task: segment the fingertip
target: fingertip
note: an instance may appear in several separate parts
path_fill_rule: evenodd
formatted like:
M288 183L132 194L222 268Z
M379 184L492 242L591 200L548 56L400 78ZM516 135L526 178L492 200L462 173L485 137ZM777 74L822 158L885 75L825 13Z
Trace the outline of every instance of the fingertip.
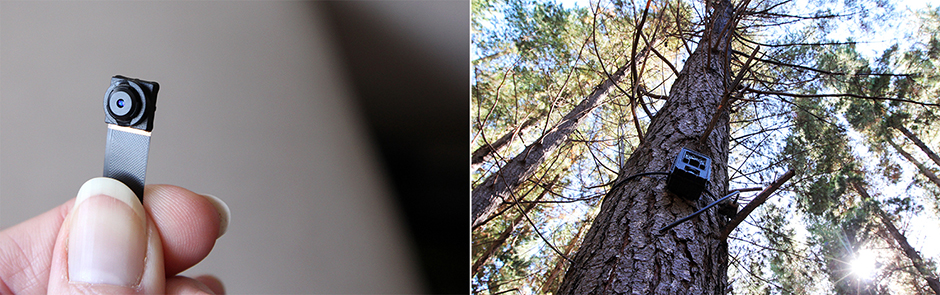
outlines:
M124 203L136 213L140 218L145 219L143 207L139 200L132 190L125 184L118 180L106 177L95 177L85 182L80 188L75 199L73 211L85 200L98 195L106 195Z
M226 231L231 218L231 213L230 209L226 203L219 198L213 195L207 194L202 194L216 209L218 213L220 222L219 227L219 232L217 238L225 234Z
M95 178L84 183L74 201L67 202L64 206L72 205L59 228L53 247L49 269L46 294L119 294L142 293L155 294L164 293L165 281L163 247L155 224L146 221L147 213L131 190L115 179Z
M146 216L142 205L136 195L127 185L113 178L97 177L85 182L79 189L74 206L67 247L68 255L68 271L69 281L94 284L104 284L128 287L138 285L144 271L148 241Z
M195 278L198 281L202 283L208 287L213 293L218 294L225 294L225 289L223 283L217 277L210 275L203 275Z
M200 281L192 278L181 276L175 276L166 280L166 294L177 294L181 295L184 294L188 295L199 294L222 294L216 292Z
M205 197L183 188L170 185L147 185L145 193L144 205L158 228L163 241L167 275L174 275L194 265L206 257L213 247L219 234L221 220L218 210L214 204Z

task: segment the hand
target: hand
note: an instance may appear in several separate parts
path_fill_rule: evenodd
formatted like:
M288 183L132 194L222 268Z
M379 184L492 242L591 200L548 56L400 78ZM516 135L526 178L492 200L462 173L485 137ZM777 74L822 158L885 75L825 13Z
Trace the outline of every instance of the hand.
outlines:
M47 212L0 232L0 294L222 294L224 290L220 281L210 276L202 276L195 279L176 275L205 258L214 246L216 239L224 233L229 220L229 208L218 198L200 195L179 187L167 185L147 185L143 205L127 186L113 179L101 177L89 180L80 189L77 197Z

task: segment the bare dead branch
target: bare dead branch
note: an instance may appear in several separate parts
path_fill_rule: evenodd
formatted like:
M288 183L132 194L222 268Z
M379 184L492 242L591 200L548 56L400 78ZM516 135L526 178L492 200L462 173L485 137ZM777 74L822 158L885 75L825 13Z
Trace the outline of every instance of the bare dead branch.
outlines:
M500 248L520 222L525 212L529 212L537 204L531 203L524 207L522 214L518 215L502 232L498 238L491 244L473 264L471 268L471 273L474 274L478 271L483 264L487 262L492 255ZM560 175L556 175L554 179L543 190L534 200L538 201L545 196L547 192L549 192L557 181Z
M775 44L763 43L751 40L751 39L739 36L738 39L744 41L748 43L754 44L766 47L778 47L801 46L827 46L850 45L855 45L861 43L871 43L869 42L860 42L856 41L840 42L826 42L804 43L789 43Z
M637 102L636 93L636 86L638 83L638 75L636 65L637 51L638 43L639 45L640 34L642 34L642 28L646 20L651 0L647 0L640 22L635 29L631 53L632 60L631 61L631 76L633 85L631 93L631 112L638 137L641 144L644 142L642 131L636 112L636 106Z
M829 75L835 75L839 76L844 75L849 75L849 73L828 71L799 65L785 63L783 62L770 59L763 59L757 58L758 61L776 65L796 68ZM851 75L858 76L881 76L904 77L917 76L920 74L904 74L882 73L855 73ZM732 51L736 54L744 55L745 53L738 51Z
M489 158L496 152L516 138L518 134L523 132L534 124L544 116L540 114L531 117L517 127L512 129L494 142L490 142L486 140L485 135L483 138L484 144L474 151L471 155L471 170L473 170Z
M737 191L742 192L759 191L763 189L764 188L758 187L753 187L749 188L745 188L733 189L729 192L731 192Z
M732 92L737 88L741 80L750 67L751 62L759 51L760 47L758 44L748 58L743 67L734 80L730 87L725 90L722 100L714 114L702 136L699 138L699 145L703 144L717 123L718 118L721 116L723 111L728 108L729 103L728 102Z
M554 246L541 232L536 225L532 220L527 214L525 210L519 202L516 199L515 195L511 190L509 195L522 215L532 227L532 228L541 239L557 254L562 258L570 263L572 262L568 257Z
M845 93L837 94L805 94L781 92L774 91L760 90L747 87L745 91L759 94L795 97L808 97L812 98L827 97L848 97L864 99L885 100L895 101L915 104L923 106L940 107L940 104L934 103L913 101L908 99L887 97L876 97Z
M521 58L517 58L511 66L507 68L506 72L504 74L502 79L495 92L495 99L493 107L489 109L489 110L481 120L480 115L480 109L482 108L482 104L478 104L477 115L477 124L480 128L474 136L474 140L478 136L483 135L483 127L490 116L494 111L499 102L499 98L500 90L504 84L506 80L506 78L515 66L517 64L521 61Z
M673 64L663 55L657 50L651 46L644 36L644 41L646 41L647 47L651 48L652 52L670 68L674 74L674 75L678 76L679 72Z
M739 212L728 224L723 230L719 240L725 240L732 231L757 207L765 202L769 196L775 192L778 188L795 175L795 170L791 167L787 172L776 180L769 186L760 193Z
M844 17L849 15L831 14L811 16L807 16L786 14L767 12L757 12L755 13L749 13L749 15L766 16L773 18L793 18L802 20L813 19L823 19Z

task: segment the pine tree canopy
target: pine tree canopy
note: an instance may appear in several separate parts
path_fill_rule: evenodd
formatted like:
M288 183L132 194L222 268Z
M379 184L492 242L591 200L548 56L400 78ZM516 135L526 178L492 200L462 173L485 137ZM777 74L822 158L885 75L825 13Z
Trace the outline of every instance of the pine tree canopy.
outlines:
M471 0L470 118L472 210L471 293L490 294L602 293L803 294L940 294L937 265L940 256L940 48L940 5L878 0L710 0L704 1L658 0L639 1ZM700 200L684 200L665 190L668 171L662 169L662 159L673 159L682 147L715 157L711 178ZM693 212L736 190L741 194L658 236L662 221ZM735 214L790 169L796 173L746 215ZM719 265L697 265L698 239L705 239L703 254ZM650 250L649 261L672 270L668 275L644 263L643 249ZM744 219L726 238L719 235L736 216ZM672 254L689 259L671 264L659 260ZM636 283L633 273L648 273L649 281ZM652 203L644 214L630 205ZM620 247L599 247L616 240ZM700 76L718 80L687 81Z

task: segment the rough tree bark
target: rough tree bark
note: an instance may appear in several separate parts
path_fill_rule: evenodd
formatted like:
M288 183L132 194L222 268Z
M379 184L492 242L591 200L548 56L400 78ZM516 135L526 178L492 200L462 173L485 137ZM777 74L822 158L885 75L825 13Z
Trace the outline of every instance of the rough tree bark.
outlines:
M940 166L940 157L935 153L922 141L914 134L903 125L896 126L890 126L900 131L908 138L914 142L916 146L918 146L923 152L927 154L929 158L939 166Z
M695 211L715 199L704 194L697 202L690 202L668 193L665 188L665 179L661 177L642 177L623 183L616 181L604 199L599 212L566 273L558 294L607 294L611 293L648 294L723 294L727 292L728 251L726 242L718 238L726 221L711 210L660 235L658 229ZM619 173L619 180L643 172L668 171L682 146L700 152L713 159L708 190L719 196L726 192L728 183L727 164L729 145L729 119L726 113L715 114L720 100L731 78L729 66L731 28L723 32L726 27L733 25L733 8L729 0L711 2L713 10L702 41L688 59L670 91L668 100L651 121L645 141L635 150ZM702 146L698 142L711 118L716 115L722 116Z
M565 143L569 136L586 117L594 109L602 103L616 83L622 80L627 66L622 66L611 77L595 87L591 94L563 117L561 121L504 165L496 172L490 175L471 192L472 225L475 226L488 218L502 202L512 200L510 194L535 172L540 164L556 149Z
M911 154L906 151L896 143L889 137L885 140L906 159L915 165L922 174L939 187L940 187L940 178L921 163L914 158Z
M477 169L482 163L490 158L494 154L505 146L514 138L519 134L524 132L538 122L542 115L538 115L530 118L525 121L520 125L512 130L511 130L495 141L483 145L474 151L471 156L471 171Z
M877 206L875 210L893 239L900 247L905 254L912 262L916 270L922 275L927 282L928 286L938 295L940 295L940 280L937 275L929 272L925 266L924 261L920 255L908 242L906 238L893 223L888 215ZM871 197L861 184L853 181L853 186L857 192L861 195L864 200L870 200Z

